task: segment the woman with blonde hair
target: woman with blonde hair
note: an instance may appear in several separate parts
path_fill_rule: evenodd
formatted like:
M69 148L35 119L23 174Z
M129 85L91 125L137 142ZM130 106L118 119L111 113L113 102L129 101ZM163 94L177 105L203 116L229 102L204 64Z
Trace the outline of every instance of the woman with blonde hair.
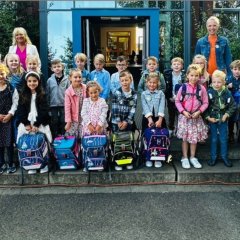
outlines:
M33 45L30 39L27 34L27 32L24 28L20 27L15 27L12 34L12 46L9 47L9 53L14 53L18 55L20 59L20 62L23 68L26 70L26 59L27 55L35 55L39 57L38 51L35 45Z

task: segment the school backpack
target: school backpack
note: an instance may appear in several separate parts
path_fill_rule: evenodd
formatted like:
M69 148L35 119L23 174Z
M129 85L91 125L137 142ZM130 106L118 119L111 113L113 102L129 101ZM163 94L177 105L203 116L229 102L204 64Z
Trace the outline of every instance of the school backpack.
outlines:
M23 169L28 170L34 170L39 169L44 167L48 164L49 158L49 150L45 135L42 133L30 133L28 134L24 134L20 137L17 145L18 149L18 154L20 165Z
M79 157L79 145L76 137L74 136L59 136L61 137L56 137L53 142L53 150L56 161L57 164L59 169L64 170L70 170L79 168L80 164Z
M83 152L82 150L83 158L83 164L87 171L88 170L103 170L105 169L107 164L106 147L108 142L107 140L107 136L105 135L92 135L88 136L84 136L82 139L82 146Z
M186 96L196 96L197 100L201 103L199 104L202 104L201 91L201 85L199 84L197 84L197 88L195 93L188 93L187 90L187 84L184 83L178 88L182 87L181 94L180 102L183 102Z
M112 157L112 161L116 163L116 165L120 165L118 166L131 164L133 163L135 152L134 154L133 141L134 141L133 134L131 131L118 131L120 132L113 133L112 136L112 142L113 148Z
M170 140L169 139L169 133L168 129L164 128L159 128L153 127L151 128L147 128L144 132L143 138L144 150L144 155L146 159L146 161L165 161L168 159L169 153Z

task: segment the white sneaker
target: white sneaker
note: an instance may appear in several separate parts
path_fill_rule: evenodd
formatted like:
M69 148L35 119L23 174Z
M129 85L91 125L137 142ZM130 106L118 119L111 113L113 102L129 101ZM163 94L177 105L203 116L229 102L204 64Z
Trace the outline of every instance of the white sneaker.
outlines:
M128 165L127 164L126 169L129 170L133 169L133 165Z
M160 161L155 161L154 166L156 168L158 168L162 167L162 162Z
M40 173L42 173L40 174L48 172L48 168L47 164L44 168L40 169Z
M182 168L186 169L190 169L191 168L188 158L183 158L181 159L182 167Z
M193 166L194 168L198 169L202 168L202 166L199 162L197 158L193 157L194 158L190 158L190 162Z
M120 166L115 166L115 170L118 171L122 171L123 168Z
M153 165L152 161L146 161L146 167L152 167Z
M33 175L31 174L36 174L37 172L37 170L28 170L28 174Z

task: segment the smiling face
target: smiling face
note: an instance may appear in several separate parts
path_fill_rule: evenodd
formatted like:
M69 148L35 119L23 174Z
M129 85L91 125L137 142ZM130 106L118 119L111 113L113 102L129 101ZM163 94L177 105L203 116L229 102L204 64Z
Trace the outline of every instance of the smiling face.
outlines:
M158 90L158 87L159 81L157 77L152 77L148 79L147 82L147 86L150 92L152 92L156 90L157 88Z
M0 84L4 84L6 80L7 75L5 71L0 70Z
M192 69L191 69L187 75L187 78L190 84L192 85L196 85L199 80L199 71Z
M32 71L37 72L38 65L37 61L33 60L29 60L27 63L26 68L27 66L27 71Z
M209 35L216 35L218 31L219 27L218 23L214 20L213 19L209 19L211 20L208 20L206 25L207 29Z
M80 71L74 71L70 77L70 81L71 81L73 89L74 88L79 88L81 86L82 80L82 76Z
M174 61L171 66L171 67L173 71L173 72L177 73L181 72L181 71L183 67L182 63L181 63L178 61Z
M94 101L94 102L98 100L99 96L99 90L97 86L93 86L88 88L88 93L92 101Z
M17 72L18 69L20 64L19 59L17 55L12 55L8 57L7 60L7 66L8 66L10 71L13 72Z
M156 71L158 66L157 62L152 60L148 60L147 65L147 70L148 68L149 72L153 72Z
M122 72L122 71L126 70L127 66L127 62L125 60L123 61L117 61L116 66L116 67L118 70L118 72Z
M26 43L26 39L24 34L20 32L17 32L15 36L15 37L17 44L25 44Z
M27 80L25 81L27 81L27 85L29 89L30 89L32 93L35 93L36 92L36 88L37 88L39 84L39 79L38 81L37 77L33 76L28 76Z

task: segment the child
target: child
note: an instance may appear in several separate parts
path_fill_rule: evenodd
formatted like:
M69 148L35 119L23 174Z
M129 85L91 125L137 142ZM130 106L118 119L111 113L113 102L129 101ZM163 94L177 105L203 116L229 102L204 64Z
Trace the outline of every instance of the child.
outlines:
M129 73L126 69L119 74L121 88L115 91L112 97L112 108L111 113L112 121L111 119L112 124L112 128L113 132L120 131L132 131L133 129L135 110L136 112L137 97L137 93L133 90L131 89L132 77L131 73Z
M14 114L17 108L18 102L18 98L19 98L17 90L12 87L7 80L7 75L9 74L9 70L8 69L4 64L0 64L0 174L2 174L6 169L8 173L12 173L16 172L16 168L13 163L13 155L14 151L13 144L13 139L14 139L12 131L12 117ZM5 148L7 149L8 162L8 166L7 168L5 160L4 156L4 152Z
M81 71L77 69L72 69L69 74L69 79L71 82L71 84L65 93L65 123L66 121L65 129L68 133L69 135L73 135L77 137L79 139L81 136L81 127L82 122L81 113L83 101L84 98L86 98L86 85L82 84L82 80Z
M226 75L223 71L215 70L212 75L212 87L208 91L209 102L209 106L206 112L206 119L208 120L211 132L211 158L208 162L208 166L215 166L217 159L217 153L218 135L220 142L220 150L222 159L226 167L232 167L232 164L230 160L228 160L228 148L227 143L228 123L228 119L234 112L236 108L234 100L229 90L225 86L225 81Z
M118 71L112 74L111 77L111 82L110 87L112 94L120 88L121 88L121 84L120 81L119 76L121 72L127 69L128 65L127 60L125 56L118 56L117 58L116 67ZM131 89L134 89L134 84L132 80L131 83Z
M85 85L89 80L90 82L90 75L89 71L85 69L85 66L87 62L87 56L83 53L77 53L74 58L75 63L77 67L81 72L82 76L82 81Z
M142 76L139 82L138 87L138 93L141 93L147 89L146 82L146 80L149 74L153 72L156 72L159 76L160 83L159 86L162 91L165 92L166 86L164 78L162 74L157 70L158 66L158 61L156 57L152 56L151 56L149 57L148 57L146 66L147 70L143 71Z
M48 103L50 108L51 122L51 127L52 133L54 138L59 135L63 135L64 133L65 122L64 117L64 98L66 89L70 86L70 83L68 77L64 75L63 70L64 72L64 64L59 59L55 59L51 61L51 69L53 73L49 79L47 80L46 95L47 93Z
M106 101L109 97L110 91L110 76L109 72L104 69L105 59L103 54L97 54L94 58L94 62L95 70L92 71L90 75L91 80L97 81L103 90L100 94L100 97L105 99Z
M8 53L5 57L4 61L6 66L8 67L9 71L8 79L13 87L17 89L18 92L21 92L22 87L25 80L23 79L22 78L24 71L24 70L21 66L19 56L16 54L12 53Z
M143 91L141 95L142 106L143 110L142 128L142 132L144 132L146 128L151 127L154 125L158 128L164 127L165 123L164 117L165 105L165 96L162 90L158 90L160 82L159 75L157 72L151 72L148 76L146 81L147 89L148 90ZM155 161L155 167L161 167L162 165L161 161ZM151 168L153 164L152 161L146 161L146 166Z
M164 71L164 77L166 84L166 89L165 96L167 100L168 111L169 119L169 125L168 123L169 132L170 136L171 136L175 128L175 117L177 116L177 112L175 104L176 92L176 86L180 85L181 84L185 81L185 73L183 70L183 59L179 57L176 57L171 60L171 69L168 69Z
M203 85L207 90L209 83L209 75L207 71L207 61L205 57L205 56L198 54L194 56L193 61L192 63L195 64L199 65L201 69L200 77L199 80L199 84Z
M82 129L83 136L85 135L100 134L106 134L107 122L107 116L108 106L106 103L105 99L100 97L100 93L102 90L100 84L99 84L95 81L91 81L87 83L87 92L89 96L89 98L84 99L81 113L83 130Z
M41 83L44 90L46 89L46 82L43 74L41 73L40 64L41 63L39 57L36 55L27 55L26 60L26 68L27 72L32 71L37 72L40 76ZM24 80L25 78L26 73L24 73L22 77Z
M50 119L48 114L49 110L46 96L42 88L39 74L33 71L31 71L26 74L23 89L20 95L18 108L19 116L20 123L18 127L17 144L20 137L24 134L31 132L35 133L36 132L41 132L45 134L48 141L50 144L52 141L52 137L49 125ZM48 171L48 166L46 166L42 169L40 169L40 173L44 173ZM36 173L36 170L29 170L28 173L32 174Z
M179 112L178 123L177 137L182 139L182 150L183 156L181 160L182 166L183 168L187 169L191 168L190 163L196 168L202 168L202 165L198 161L198 160L195 156L197 146L197 142L204 141L207 137L207 127L204 123L201 114L207 109L208 105L208 98L207 93L205 88L198 84L199 76L201 72L199 65L192 64L188 68L186 75L188 82L183 84L180 88L177 94L175 102L177 108ZM190 162L189 164L188 153L189 143L190 145ZM185 94L182 93L185 87Z
M232 72L232 76L228 79L227 84L228 87L232 94L237 105L237 108L234 114L230 117L228 125L229 131L229 142L232 143L234 142L234 123L239 123L240 119L240 60L234 60L230 65L231 70ZM240 129L238 129L238 142L240 142Z

